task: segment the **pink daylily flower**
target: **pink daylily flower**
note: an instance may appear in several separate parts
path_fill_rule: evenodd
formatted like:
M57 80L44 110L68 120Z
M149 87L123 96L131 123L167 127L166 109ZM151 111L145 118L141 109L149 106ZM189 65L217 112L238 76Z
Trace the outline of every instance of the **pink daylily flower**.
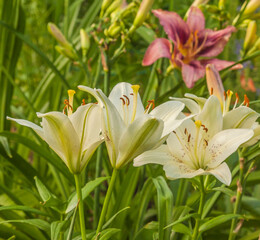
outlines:
M187 87L192 88L197 80L205 76L205 66L208 64L214 64L217 70L219 71L233 64L233 62L213 58L222 52L231 35L232 32L236 31L236 27L229 26L224 29L216 31L209 29L205 29L205 19L203 14L199 8L191 6L186 23L177 13L161 10L152 10L153 14L160 20L160 23L163 27L169 39L161 38L155 39L148 48L143 59L143 66L147 66L150 65L160 58L169 58L173 67L181 69L183 79ZM238 69L242 68L242 64L238 64L231 69Z

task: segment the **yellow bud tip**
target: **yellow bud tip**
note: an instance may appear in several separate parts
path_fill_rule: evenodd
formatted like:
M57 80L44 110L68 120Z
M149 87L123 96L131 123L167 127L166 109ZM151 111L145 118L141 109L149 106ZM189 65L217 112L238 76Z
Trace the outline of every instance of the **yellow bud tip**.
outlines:
M135 94L138 93L140 86L141 85L133 85L130 87L134 90L133 91Z
M202 123L200 120L196 120L195 123L196 127L199 128L201 127Z

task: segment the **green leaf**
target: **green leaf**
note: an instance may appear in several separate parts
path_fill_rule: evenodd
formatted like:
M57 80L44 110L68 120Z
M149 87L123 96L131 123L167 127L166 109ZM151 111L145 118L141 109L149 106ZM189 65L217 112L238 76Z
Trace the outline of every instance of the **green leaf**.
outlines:
M74 226L76 218L76 214L78 209L78 204L74 210L71 222L68 233L67 238L67 240L71 240L72 239L73 231Z
M174 225L172 228L173 231L184 234L189 236L193 235L192 234L191 228L190 230L188 227L181 223L177 223L179 224Z
M69 171L68 169L62 161L57 155L53 154L52 154L46 149L42 146L35 143L35 141L33 141L26 137L20 135L16 133L6 132L1 132L0 135L6 137L22 144L30 149L36 153L40 156L44 158L45 160L51 164L65 176L70 182L74 184L74 180L72 175ZM34 176L36 175L35 173Z
M65 207L64 203L60 200L48 190L46 186L37 178L39 177L35 177L35 181L37 189L43 201L44 201L43 204L45 207L51 207L59 212L63 213L64 211L64 207Z
M164 226L168 224L172 221L172 213L173 201L173 197L172 193L167 184L165 180L162 176L156 177L158 178L153 179L154 184L157 190L158 206L158 217L159 227L158 232L159 230L159 240L168 240L170 237L171 230L169 229L164 229Z
M121 231L120 229L112 228L108 228L110 229L103 230L100 234L98 239L101 240L111 240L111 237ZM92 239L92 240L96 240L97 238L95 235Z
M170 224L163 228L165 229L180 223L192 217L196 218L198 215L197 213L191 213L193 214L189 214L183 217L182 217Z
M4 148L6 152L6 153L10 159L11 157L12 159L12 156L9 146L7 139L3 137L0 137L0 142Z
M102 229L104 229L108 227L119 214L128 209L130 209L130 207L126 207L122 209L115 214L103 225Z
M45 231L45 232L49 233L50 231L50 224L47 222L43 220L39 219L22 219L20 220L13 220L1 221L0 224L11 223L23 223L28 224Z
M60 239L60 233L65 230L66 230L65 228L68 222L67 220L63 221L56 221L51 223L51 240L56 240Z
M104 181L108 179L110 177L101 177L87 183L82 189L82 198L83 200L99 185ZM69 198L67 207L65 213L67 213L74 209L77 205L78 201L76 192L74 192Z
M26 206L20 205L14 205L12 206L2 206L0 207L0 211L16 210L21 211L27 212L34 213L38 215L46 216L50 216L49 214L41 211L37 209L31 208Z
M244 209L245 209L254 215L259 216L260 216L260 200L256 198L247 196L243 196L242 199L242 205Z
M219 191L231 197L235 196L236 194L231 190L225 187L218 187L211 189L214 191Z
M214 218L206 222L200 226L199 231L202 232L206 231L210 229L220 225L234 218L241 217L241 215L235 214L229 214L225 215L221 215Z
M157 230L158 232L159 224L159 223L155 221L153 221L148 223L143 227L146 229Z

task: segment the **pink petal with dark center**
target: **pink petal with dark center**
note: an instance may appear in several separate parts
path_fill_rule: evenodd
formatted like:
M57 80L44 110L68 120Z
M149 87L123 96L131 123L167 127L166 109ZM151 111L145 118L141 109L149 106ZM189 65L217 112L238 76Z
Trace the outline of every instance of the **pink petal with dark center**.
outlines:
M204 77L205 73L205 67L201 65L199 61L193 61L188 64L182 63L182 76L185 83L188 88L192 88L197 80L198 80L203 77Z
M190 33L189 27L186 23L177 13L173 12L166 11L159 9L158 10L154 10L152 11L154 15L158 18L159 18L160 23L163 27L170 40L171 39L176 45L179 42L183 44L188 40Z
M196 30L201 31L205 29L205 20L204 16L202 12L199 8L193 6L193 7L190 8L187 20L187 23L191 31L195 32Z
M223 60L217 59L207 59L203 60L200 60L200 62L205 68L207 64L214 64L215 67L217 71L223 70L224 69L234 64L235 62ZM241 64L237 64L231 68L232 70L241 69L243 68L243 65Z
M157 38L151 43L146 52L142 63L143 66L147 66L153 64L157 59L162 58L167 58L171 59L171 45L170 41L164 38Z

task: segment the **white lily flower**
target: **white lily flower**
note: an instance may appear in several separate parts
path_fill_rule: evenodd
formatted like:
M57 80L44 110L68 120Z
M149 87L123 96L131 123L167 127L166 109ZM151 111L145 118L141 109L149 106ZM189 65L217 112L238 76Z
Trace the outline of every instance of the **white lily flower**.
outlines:
M156 149L144 153L134 159L134 166L139 166L150 163L162 164L167 178L171 179L186 178L192 178L199 175L214 175L218 180L227 185L229 185L231 181L231 173L228 166L224 161L243 143L250 139L253 135L253 130L249 129L233 129L223 130L223 119L220 102L216 96L211 96L206 102L201 112L197 117L196 121L189 119L187 120L170 135L167 140L167 145L163 145Z
M133 85L123 82L116 85L111 92L108 99L100 89L94 89L84 86L78 86L78 88L91 94L97 99L103 110L103 132L110 160L112 167L118 169L124 166L137 156L146 151L160 146L166 139L170 132L171 132L181 124L186 119L177 119L177 117L184 107L183 103L175 101L169 101L157 107L150 111L154 103L151 100L145 110L138 92L139 88L139 85Z
M211 95L215 95L218 99L220 103L223 117L223 129L245 128L249 128L254 130L254 135L251 140L242 145L243 147L250 146L254 144L260 140L259 125L256 121L260 115L260 114L255 111L249 107L249 100L245 94L243 104L237 107L239 100L237 93L236 96L236 100L233 108L230 108L233 92L229 90L225 93L223 85L220 76L218 72L213 65L207 65L206 69L206 73L207 83L208 89ZM198 97L192 94L185 94L185 98L170 98L176 100L183 102L192 114L198 114L201 112L206 101L206 98Z
M31 128L51 147L64 162L73 174L79 174L85 167L98 146L102 143L103 139L101 135L101 108L96 104L89 104L78 107L76 111L72 114L73 98L75 91L69 89L69 102L66 103L68 116L63 113L55 111L43 114L37 113L38 117L42 118L41 127L29 121L20 119L16 119L8 117L9 120L13 120L21 125L26 126Z

